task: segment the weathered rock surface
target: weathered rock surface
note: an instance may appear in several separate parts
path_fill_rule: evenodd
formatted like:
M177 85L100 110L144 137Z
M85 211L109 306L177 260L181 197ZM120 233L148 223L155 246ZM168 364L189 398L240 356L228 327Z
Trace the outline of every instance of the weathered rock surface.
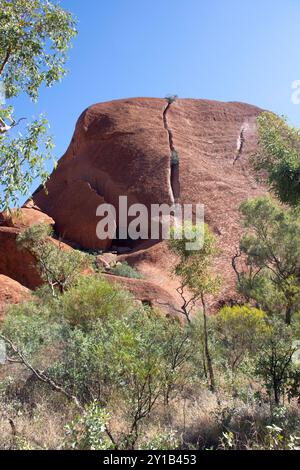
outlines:
M99 240L96 236L96 226L100 218L96 216L96 207L104 201L118 207L118 196L127 194L129 205L136 202L145 204L149 208L152 203L170 204L174 201L193 204L202 203L205 207L205 219L217 237L222 253L216 263L217 268L225 279L222 297L232 297L235 281L231 266L231 257L235 250L242 231L238 211L239 203L249 197L254 197L266 191L255 182L250 170L249 157L256 151L257 141L256 119L261 110L254 106L236 102L227 103L205 100L179 99L166 109L167 102L162 99L137 98L97 104L89 108L80 116L70 145L48 182L48 196L41 187L33 195L33 203L44 212L54 219L57 232L64 238L88 249L107 249L111 244L110 240ZM141 266L145 276L172 292L174 286L168 280L171 257L163 242L144 248L136 243L132 243L133 252L121 257ZM171 172L170 155L173 147L179 155L179 165Z
M7 305L20 303L21 301L26 300L30 298L30 290L26 288L16 281L10 278L0 274L0 320L2 319L5 312L8 306Z
M117 262L117 255L112 253L103 253L102 255L98 255L96 259L96 263L99 268L102 269L109 269L114 266Z
M36 261L32 254L26 250L20 250L16 242L17 237L25 228L35 224L46 223L44 224L54 225L54 220L39 210L32 208L24 208L11 214L7 213L0 213L0 273L18 282L29 289L34 289L44 284L36 267ZM68 246L50 237L49 240L56 244L60 243L63 249L70 249Z
M135 279L123 277L107 274L103 274L106 279L110 282L116 283L131 292L135 298L144 304L162 310L166 315L175 316L179 311L179 306L177 300L164 289L157 285L153 282L140 279Z
M42 280L35 266L35 258L26 250L19 250L16 240L19 233L20 233L20 229L12 227L5 227L0 226L0 273L13 279L30 289L34 289L42 284Z
M54 225L55 223L53 219L39 210L32 207L25 207L27 208L22 208L17 211L15 210L11 212L4 212L0 213L0 226L13 227L19 229L23 229L35 224L41 224Z

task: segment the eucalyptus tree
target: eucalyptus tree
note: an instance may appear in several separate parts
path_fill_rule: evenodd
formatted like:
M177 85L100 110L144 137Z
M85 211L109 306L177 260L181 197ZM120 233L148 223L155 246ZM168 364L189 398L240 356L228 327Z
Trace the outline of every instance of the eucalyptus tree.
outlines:
M62 79L66 72L67 53L70 47L72 38L76 35L75 20L71 13L64 10L56 0L0 0L0 82L2 93L0 104L0 209L4 209L13 204L17 204L20 195L26 195L33 180L39 176L44 182L47 176L44 162L51 157L53 142L48 133L48 123L44 115L27 123L23 135L18 131L18 125L23 118L16 119L14 108L10 105L6 105L6 99L16 98L20 95L25 93L34 101L38 101L39 91L42 86L49 87Z
M233 259L233 265L238 277L238 288L243 293L247 300L253 300L265 311L272 315L276 314L284 317L286 323L290 324L294 313L300 309L300 222L299 209L288 209L282 206L270 197L261 197L244 201L240 207L246 231L240 242L240 253L246 261L242 268L238 268L237 255Z

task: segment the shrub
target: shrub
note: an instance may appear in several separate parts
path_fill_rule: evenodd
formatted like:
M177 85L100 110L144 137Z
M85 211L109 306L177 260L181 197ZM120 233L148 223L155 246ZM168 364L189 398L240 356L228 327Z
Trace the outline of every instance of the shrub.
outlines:
M293 314L300 308L300 286L299 282L300 276L300 221L298 212L294 210L285 208L269 197L261 197L244 201L239 208L244 220L244 225L247 230L240 242L240 249L246 260L242 272L238 273L238 287L247 299L252 299L271 315L275 313L284 317L287 324L291 323Z
M136 269L130 266L127 262L122 262L124 263L119 263L110 269L110 272L115 275L118 276L131 278L142 279L143 277Z
M290 391L291 395L300 398L299 390L300 382L299 365L294 363L293 358L296 352L299 351L299 343L295 341L291 327L276 321L272 323L267 337L261 346L257 359L256 366L256 372L257 376L263 379L264 385L272 402L279 406L287 391Z
M96 399L98 405L110 411L117 408L125 423L124 430L119 439L119 446L125 448L134 448L139 438L143 421L150 416L159 401L169 400L173 392L186 384L190 375L189 359L193 354L193 344L190 340L189 330L183 327L176 321L170 320L148 309L134 305L126 293L109 284L99 276L82 277L78 283L57 300L53 299L38 317L38 301L34 314L28 314L29 304L19 305L17 315L8 316L5 325L5 333L9 338L16 339L21 350L35 355L33 361L40 373L49 378L48 384L54 383L59 385L58 391L64 390L64 395L70 398L75 397L80 406L92 404ZM92 418L88 413L80 423L80 427L86 427L94 418L101 428L97 410L92 409ZM45 370L42 354L44 346L50 344L56 353L47 358L47 367ZM75 440L75 446L94 446L90 443ZM73 424L73 438L76 433L77 424ZM86 433L92 432L94 423Z
M171 104L177 100L178 96L179 95L173 94L169 94L171 95L167 95L165 98L169 105L170 104Z
M179 165L179 155L177 151L176 150L172 150L171 157L171 166L174 167Z
M259 179L267 183L282 202L295 206L299 204L300 200L300 134L298 129L289 126L285 118L281 118L270 112L264 112L258 117L259 145L257 153L253 159L253 165Z
M48 238L53 235L53 229L49 226L45 224L37 224L28 228L18 235L17 242L20 248L25 248L33 255L37 262L37 266L40 272L42 278L48 285L54 297L56 297L58 291L62 295L75 281L78 276L89 264L89 258L84 254L76 250L70 250L66 251L61 244L57 245Z
M155 436L148 440L144 440L139 447L139 450L173 450L179 448L180 443L176 437L176 433L171 430L165 430L167 431L158 432Z
M96 275L84 276L80 277L75 285L70 288L59 300L55 309L57 317L61 316L67 320L73 326L78 325L82 327L86 327L91 323L99 319L105 320L113 314L120 317L133 309L133 298L128 292L109 282L100 275Z
M242 362L247 354L255 354L260 347L268 329L266 322L266 314L261 310L246 305L242 306L223 307L216 318L216 326L222 346L225 348L227 357L232 370L238 367Z
M53 343L60 338L61 335L64 328L64 323L60 321L55 321L51 320L51 311L48 305L43 306L35 302L25 302L19 305L15 305L10 307L1 326L1 332L7 336L18 347L28 356L32 356L42 348Z
M65 427L66 436L64 444L64 447L68 449L79 450L106 450L115 449L113 444L106 434L106 427L109 420L109 414L96 403L98 402L93 402L88 406L86 406L84 413Z

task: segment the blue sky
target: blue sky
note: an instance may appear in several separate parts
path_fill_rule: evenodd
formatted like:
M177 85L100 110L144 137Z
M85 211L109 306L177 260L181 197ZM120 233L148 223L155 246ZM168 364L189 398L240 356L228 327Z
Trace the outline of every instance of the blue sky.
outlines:
M50 89L43 90L38 105L33 105L23 96L16 104L17 115L37 115L41 112L47 113L56 145L55 154L58 159L65 151L70 141L76 121L83 109L94 103L113 99L140 96L162 97L170 93L186 97L248 102L287 115L295 126L300 126L300 105L291 104L292 82L300 78L300 30L299 26L300 10L300 0L95 0L62 0L61 5L73 12L78 20L78 37L74 40L68 65L69 75L59 84Z

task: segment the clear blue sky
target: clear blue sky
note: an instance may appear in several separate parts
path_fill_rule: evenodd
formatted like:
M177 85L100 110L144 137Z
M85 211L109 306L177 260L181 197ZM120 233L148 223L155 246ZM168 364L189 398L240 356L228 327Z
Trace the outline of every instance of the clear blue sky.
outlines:
M21 116L46 112L51 125L51 130L56 142L55 156L60 158L69 144L77 118L86 107L96 102L128 97L143 96L163 97L171 93L186 97L248 102L287 115L295 126L300 126L300 105L293 105L291 101L291 83L300 78L300 26L300 0L78 0L62 0L61 4L74 13L78 20L78 36L73 44L68 65L69 73L62 83L43 91L38 105L31 105L26 98L21 98L16 106L17 114Z

